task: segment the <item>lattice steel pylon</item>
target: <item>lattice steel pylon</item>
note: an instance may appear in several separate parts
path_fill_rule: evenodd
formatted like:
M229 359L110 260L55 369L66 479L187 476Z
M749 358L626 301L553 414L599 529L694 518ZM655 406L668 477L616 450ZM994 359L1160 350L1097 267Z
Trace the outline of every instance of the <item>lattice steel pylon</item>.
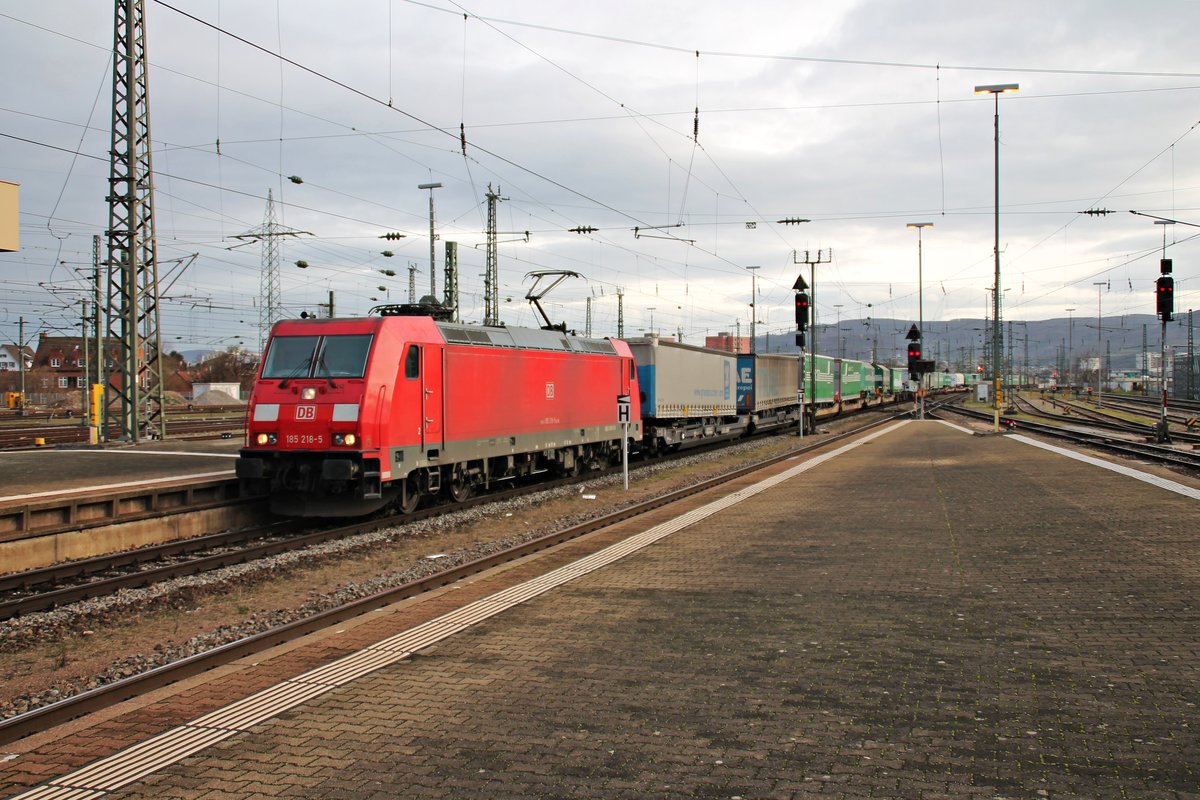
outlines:
M499 324L498 282L498 263L496 222L497 202L501 199L498 193L493 191L490 183L486 195L487 205L486 255L485 270L485 314L484 325L495 326Z
M262 271L260 279L259 328L258 351L262 354L272 326L281 316L282 305L279 273L280 259L280 247L278 239L284 236L294 236L309 232L290 229L277 223L272 191L268 189L267 203L263 225L232 238L261 241L262 247Z
M165 437L165 428L154 213L144 0L115 0L112 139L109 186L108 273L109 336L119 346L118 361L113 367L117 378L105 381L110 400L115 393L118 408L109 417L117 423L121 440L136 442L149 437Z
M278 237L273 234L277 226L277 222L272 192L269 188L261 241L262 249L262 273L260 279L259 352L263 353L263 348L271 327L278 318L282 304L279 273L279 252Z

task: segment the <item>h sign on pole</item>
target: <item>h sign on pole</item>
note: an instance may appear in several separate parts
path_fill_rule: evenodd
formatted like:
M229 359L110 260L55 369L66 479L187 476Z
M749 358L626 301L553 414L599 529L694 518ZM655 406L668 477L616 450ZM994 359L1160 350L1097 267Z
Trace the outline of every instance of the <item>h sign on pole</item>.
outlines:
M631 411L630 410L631 399L629 395L618 395L617 400L618 421L622 426L622 459L624 488L627 492L629 487L628 464L628 437Z
M617 395L617 420L620 424L620 462L620 469L625 477L625 491L629 492L629 395Z

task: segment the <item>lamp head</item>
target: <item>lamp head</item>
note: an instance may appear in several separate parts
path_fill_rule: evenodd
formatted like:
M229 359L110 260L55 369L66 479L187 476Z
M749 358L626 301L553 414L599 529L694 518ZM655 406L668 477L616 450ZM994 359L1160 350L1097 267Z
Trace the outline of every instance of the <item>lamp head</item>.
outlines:
M993 93L991 94L1012 93L1019 91L1019 84L1015 83L1006 84L984 85L975 87L975 93L980 94Z

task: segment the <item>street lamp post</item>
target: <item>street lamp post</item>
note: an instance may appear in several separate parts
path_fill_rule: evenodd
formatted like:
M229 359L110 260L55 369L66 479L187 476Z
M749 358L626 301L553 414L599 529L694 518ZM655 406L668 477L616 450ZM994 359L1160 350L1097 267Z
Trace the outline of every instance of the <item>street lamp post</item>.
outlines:
M920 337L917 341L921 344L922 358L924 358L923 337L923 274L922 232L924 227L933 227L933 222L920 222L916 223L908 223L906 227L918 229L918 302L919 306L918 329ZM925 372L920 372L918 418L923 420L925 407L924 402L924 386Z
M429 190L430 250L430 295L435 303L437 299L436 286L436 251L435 212L433 190L444 185L439 182L419 184L417 188L423 190Z
M994 432L1000 432L1000 401L1002 334L1000 314L1000 265L999 242L999 126L998 99L1000 94L1019 91L1019 83L984 85L975 87L975 94L992 94L994 98L994 269L992 355L993 387Z

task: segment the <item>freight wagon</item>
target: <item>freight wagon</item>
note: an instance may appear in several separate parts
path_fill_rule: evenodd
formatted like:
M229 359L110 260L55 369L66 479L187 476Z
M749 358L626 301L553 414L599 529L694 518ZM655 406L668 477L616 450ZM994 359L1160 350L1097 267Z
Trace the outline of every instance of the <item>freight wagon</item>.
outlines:
M748 422L737 413L737 356L729 352L682 344L656 336L650 336L626 340L636 363L641 416L644 424L643 447L652 452L742 435Z
M800 364L797 356L778 354L740 354L738 358L737 408L739 415L747 416L747 431L751 433L771 428L797 424L799 418L798 385Z

